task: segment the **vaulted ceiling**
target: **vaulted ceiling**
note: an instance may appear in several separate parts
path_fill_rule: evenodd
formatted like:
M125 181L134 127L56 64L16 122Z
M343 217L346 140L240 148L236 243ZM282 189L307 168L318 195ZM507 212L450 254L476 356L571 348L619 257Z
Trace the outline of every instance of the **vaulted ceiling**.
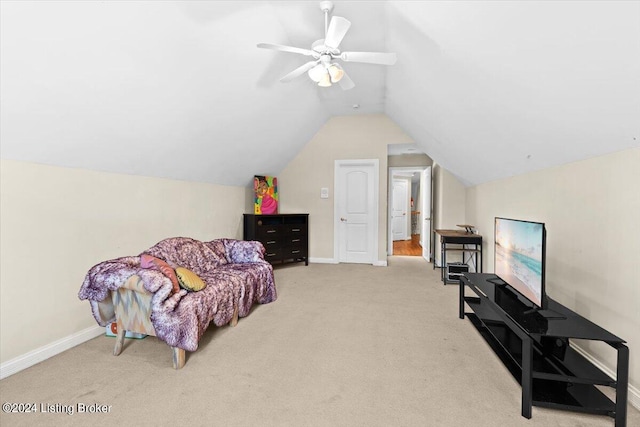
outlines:
M1 157L71 167L244 186L255 173L278 174L331 116L384 112L414 139L419 149L471 185L616 151L640 146L640 2L586 1L555 2L415 1L336 1L333 13L353 23L340 48L344 51L393 51L399 58L392 67L343 62L343 66L357 87L345 92L338 87L320 88L304 75L285 85L277 80L309 59L304 56L256 48L256 43L265 42L308 48L324 34L324 17L316 1L73 2L1 1L0 138Z

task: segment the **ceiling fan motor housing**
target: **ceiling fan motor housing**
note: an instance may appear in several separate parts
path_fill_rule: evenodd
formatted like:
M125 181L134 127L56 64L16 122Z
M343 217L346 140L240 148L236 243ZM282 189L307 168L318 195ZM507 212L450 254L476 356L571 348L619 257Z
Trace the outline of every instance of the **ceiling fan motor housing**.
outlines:
M332 1L321 1L320 4L320 8L324 13L328 13L331 12L334 6Z

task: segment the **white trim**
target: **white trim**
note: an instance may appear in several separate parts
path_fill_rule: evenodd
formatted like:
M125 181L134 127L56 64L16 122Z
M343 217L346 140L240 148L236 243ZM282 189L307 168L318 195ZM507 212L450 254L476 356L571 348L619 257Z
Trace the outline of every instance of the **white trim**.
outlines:
M105 328L98 325L88 328L56 341L0 364L0 379L3 379L43 361L91 339L105 334Z
M338 190L339 168L343 166L355 166L359 165L368 166L372 166L374 170L374 178L373 201L374 209L373 216L372 233L374 236L372 244L372 265L376 262L375 258L378 256L379 240L379 212L380 202L379 198L380 186L380 172L379 159L350 159L348 160L335 160L334 163L334 258L338 263L340 262L339 251L339 247L340 243L338 238L339 234Z
M421 206L419 206L420 212L421 212L419 216L421 240L420 244L422 248L422 256L427 262L431 262L434 250L432 242L433 216L433 171L432 166L427 166L420 174L420 196ZM427 219L428 217L429 224L428 229L425 229Z
M320 258L310 257L309 260L310 263L329 264L338 264L338 262L336 259L332 258Z
M339 264L338 260L333 258L309 258L309 262L311 263L326 264ZM376 260L371 264L374 266L380 266L384 267L388 266L388 264L386 260Z
M580 347L572 342L570 342L570 346L591 363L595 366L601 370L611 378L616 378L616 372L606 366L600 361ZM640 411L640 389L637 388L630 384L628 386L628 403Z

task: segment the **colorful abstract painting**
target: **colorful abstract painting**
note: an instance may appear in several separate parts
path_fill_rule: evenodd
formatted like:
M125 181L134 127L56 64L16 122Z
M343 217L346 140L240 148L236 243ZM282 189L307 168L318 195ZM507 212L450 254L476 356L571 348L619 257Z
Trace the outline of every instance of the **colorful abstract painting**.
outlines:
M277 178L269 176L254 176L254 185L255 195L254 200L255 214L278 214L278 199Z

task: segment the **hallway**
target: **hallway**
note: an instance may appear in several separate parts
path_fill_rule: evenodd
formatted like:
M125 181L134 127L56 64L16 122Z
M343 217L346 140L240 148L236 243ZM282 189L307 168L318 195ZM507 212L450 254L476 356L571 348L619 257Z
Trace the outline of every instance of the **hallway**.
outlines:
M422 256L422 248L419 243L420 235L418 234L414 234L411 236L411 240L401 240L393 242L393 255L412 256Z

